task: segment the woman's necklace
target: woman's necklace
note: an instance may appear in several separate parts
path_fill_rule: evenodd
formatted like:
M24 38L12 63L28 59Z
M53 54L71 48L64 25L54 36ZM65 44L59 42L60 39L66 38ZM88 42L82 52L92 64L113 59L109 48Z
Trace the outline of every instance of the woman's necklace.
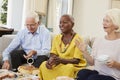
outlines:
M60 46L61 52L61 53L65 53L67 50L70 44L65 45L62 49L62 42L61 44L61 48Z
M61 43L60 43L60 51L61 53L65 53L67 50L75 34L75 33L72 33L70 38L64 38L64 36L62 36L62 38L61 38ZM63 44L64 44L64 45ZM64 46L64 47L63 46Z

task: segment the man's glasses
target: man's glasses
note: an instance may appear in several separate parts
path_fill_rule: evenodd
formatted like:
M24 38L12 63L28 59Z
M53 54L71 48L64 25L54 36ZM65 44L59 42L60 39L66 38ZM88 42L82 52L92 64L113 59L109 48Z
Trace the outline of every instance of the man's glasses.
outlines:
M36 23L32 24L25 24L25 26L30 26L31 27L36 25Z

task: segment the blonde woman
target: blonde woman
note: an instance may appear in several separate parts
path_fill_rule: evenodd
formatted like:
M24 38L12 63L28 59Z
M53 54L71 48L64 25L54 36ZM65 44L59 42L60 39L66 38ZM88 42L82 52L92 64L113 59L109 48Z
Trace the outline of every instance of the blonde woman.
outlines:
M83 43L79 42L79 40L76 40L76 46L82 51L84 56L90 65L94 65L94 70L92 70L84 69L78 72L77 77L78 75L78 80L120 80L120 9L110 9L112 10L108 10L105 15L103 19L103 28L104 30L107 34L101 38L97 39L96 38L92 48L92 52L91 55L89 55L86 49L86 45Z

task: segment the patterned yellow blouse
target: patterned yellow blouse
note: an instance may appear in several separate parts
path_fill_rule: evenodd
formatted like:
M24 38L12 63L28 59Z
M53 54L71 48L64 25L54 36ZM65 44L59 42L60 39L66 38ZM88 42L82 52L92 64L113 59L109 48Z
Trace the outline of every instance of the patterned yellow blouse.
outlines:
M74 78L76 74L78 71L86 66L86 61L83 57L82 53L81 52L75 45L75 39L79 38L79 36L80 35L76 34L75 35L70 43L70 44L65 45L62 41L61 39L62 37L61 33L60 35L58 35L54 38L52 44L53 42L51 52L52 53L57 55L61 58L67 59L71 59L75 58L80 59L80 60L79 64L60 64L56 66L51 69L47 69L45 65L47 63L45 62L44 61L40 67L40 76L42 80L54 80L56 77L61 76L68 76ZM82 42L82 39L81 40Z

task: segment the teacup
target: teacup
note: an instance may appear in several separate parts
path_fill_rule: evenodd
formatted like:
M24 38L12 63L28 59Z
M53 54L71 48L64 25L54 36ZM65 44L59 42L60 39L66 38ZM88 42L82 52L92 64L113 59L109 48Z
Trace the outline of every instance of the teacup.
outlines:
M34 59L32 58L28 58L27 60L27 64L30 66L32 66L33 62L34 64Z
M97 58L98 61L103 63L107 63L109 59L109 56L107 55L101 55L98 57Z

